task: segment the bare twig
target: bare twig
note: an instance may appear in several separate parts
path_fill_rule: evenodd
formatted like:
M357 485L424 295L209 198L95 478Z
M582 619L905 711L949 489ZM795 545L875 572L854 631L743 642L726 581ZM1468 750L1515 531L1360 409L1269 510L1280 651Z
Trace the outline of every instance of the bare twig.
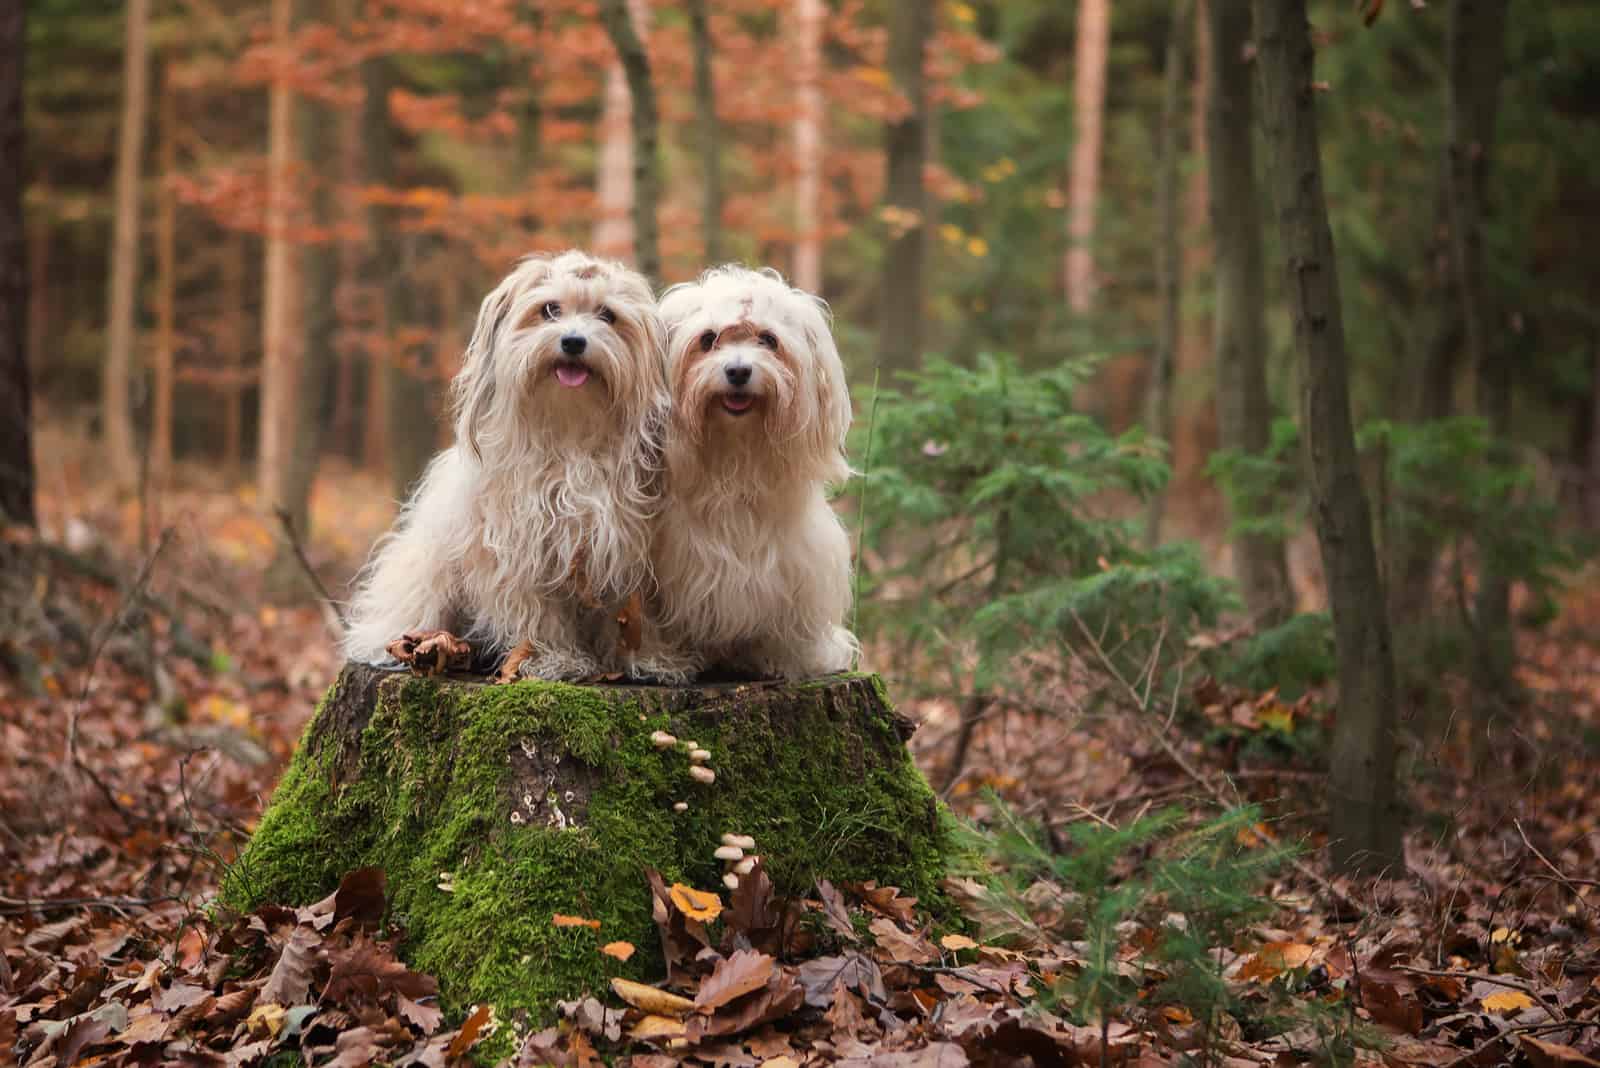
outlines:
M82 760L78 746L78 722L83 707L87 700L99 660L109 640L140 600L153 572L154 565L171 539L173 532L171 526L163 529L155 547L148 555L111 618L102 629L93 646L78 698L69 709L64 754L66 765L88 775L119 814L126 814L114 794Z
M1576 896L1580 896L1577 887L1600 887L1600 880L1594 880L1569 877L1563 872L1542 852L1530 841L1519 820L1512 820L1523 842L1536 858L1542 862L1555 875L1557 880Z
M1487 983L1520 992L1535 1000L1554 1019L1571 1025L1566 1015L1557 1005L1549 1001L1531 984L1510 976L1475 972L1449 971L1419 968L1396 964L1395 970L1406 973Z
M342 609L332 596L310 563L294 525L292 517L287 510L280 506L275 506L274 513L279 522L286 540L295 558L325 606L326 614L331 614L330 623L337 624L332 628L342 635L348 628L348 621Z
M103 908L117 910L140 908L180 900L175 895L166 895L150 898L122 897L85 897L50 899L16 899L0 895L0 914L11 915L33 912L71 911L89 908Z

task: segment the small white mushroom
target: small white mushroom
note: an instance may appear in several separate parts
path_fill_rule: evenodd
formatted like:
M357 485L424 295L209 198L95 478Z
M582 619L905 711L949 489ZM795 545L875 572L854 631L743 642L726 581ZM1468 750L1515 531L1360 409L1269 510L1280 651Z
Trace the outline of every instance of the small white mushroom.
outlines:
M677 744L677 739L672 735L664 731L658 730L652 733L651 737L651 741L655 748L660 749L665 749L673 747Z
M737 846L725 845L716 849L714 853L715 858L722 861L731 862L741 861L744 857L744 851Z
M672 805L674 811L679 813L687 811L688 807L688 803L684 801L678 801Z
M700 745L697 741L689 740L684 743L685 747L691 750L699 749Z
M708 750L701 748L695 748L690 751L689 758L693 763L705 763L710 759L711 755Z
M731 890L737 890L740 884L740 881L738 876L731 872L723 875L723 883Z
M690 775L697 781L704 784L710 784L714 782L715 778L715 774L712 769L699 765L694 765L689 768Z
M755 856L746 856L733 867L733 873L742 876L748 875L753 869L759 858Z
M726 833L721 836L722 845L733 846L747 851L755 849L755 840L751 836Z

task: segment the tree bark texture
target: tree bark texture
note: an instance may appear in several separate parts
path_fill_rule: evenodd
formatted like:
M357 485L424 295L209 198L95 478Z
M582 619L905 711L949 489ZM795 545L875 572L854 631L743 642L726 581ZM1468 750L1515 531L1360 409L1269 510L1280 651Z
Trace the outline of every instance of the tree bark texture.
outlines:
M1181 243L1179 205L1180 128L1184 58L1183 37L1191 6L1190 0L1173 0L1164 60L1162 107L1160 120L1156 188L1157 234L1155 272L1161 319L1147 385L1145 420L1146 431L1171 445L1173 438L1173 392L1181 324ZM1167 492L1165 487L1154 492L1147 505L1145 541L1152 548L1159 543Z
M632 168L632 216L634 256L638 270L653 282L659 281L661 270L658 224L658 207L661 191L658 126L658 109L649 58L641 37L645 18L633 15L628 0L600 0L601 16L621 64L629 96Z
M286 72L275 72L269 92L267 182L262 319L262 350L258 428L258 480L261 503L269 511L291 506L290 482L297 412L295 390L298 378L298 348L293 332L292 316L295 257L288 231L289 186L293 156L293 99ZM271 0L271 37L280 55L288 50L293 18L293 0Z
M713 71L714 44L705 0L688 0L687 8L689 16L694 57L694 90L697 128L702 174L702 231L703 259L708 266L722 260L721 219L723 199L720 136L720 124L716 108L716 90Z
M1205 464L1218 444L1217 410L1214 385L1213 312L1208 301L1194 301L1200 287L1185 287L1185 304L1176 356L1174 425L1171 456L1173 490L1190 502L1215 500L1213 487L1205 480ZM1208 1L1197 0L1194 12L1194 60L1189 117L1190 171L1184 196L1182 276L1189 280L1206 276L1214 261L1214 247L1210 239L1208 118L1215 60Z
M0 167L0 523L36 524L35 475L31 437L31 379L28 348L29 284L23 206L25 126L23 84L26 33L24 4L13 3L0 10L0 158L9 162Z
M1074 61L1074 141L1069 168L1068 203L1068 245L1064 266L1068 307L1076 314L1085 314L1091 309L1096 282L1093 255L1093 242L1098 204L1102 149L1106 74L1109 44L1110 0L1079 0Z
M1498 334L1499 306L1486 278L1482 232L1486 213L1485 196L1498 107L1499 84L1503 66L1507 0L1454 0L1448 34L1449 99L1447 181L1452 260L1461 305L1467 355L1477 378L1478 410L1487 422L1497 449L1510 439L1514 377L1511 358ZM1510 615L1510 584L1490 554L1480 554L1475 626L1479 647L1474 705L1478 714L1480 746L1483 726L1511 693L1514 652Z
M1250 456L1261 456L1269 447L1272 412L1267 383L1267 339L1264 316L1265 294L1260 196L1254 163L1254 112L1250 62L1245 54L1251 31L1248 0L1211 0L1208 9L1215 60L1207 108L1209 196L1215 252L1214 345L1217 377L1216 408L1222 447ZM1248 612L1255 626L1269 627L1285 621L1294 608L1285 549L1280 538L1259 534L1230 535L1235 573ZM1248 501L1245 508L1258 512L1270 508L1271 501Z
M922 332L928 203L923 181L926 147L925 127L928 111L923 60L933 21L932 5L923 0L892 0L889 11L888 64L891 81L908 105L907 113L886 123L886 204L895 213L889 223L891 231L884 256L881 290L879 358L891 370L911 370L920 365L922 354Z
M1313 75L1313 50L1304 0L1254 0L1263 121L1296 344L1300 356L1302 421L1316 527L1334 623L1338 665L1339 705L1330 760L1329 790L1331 851L1337 870L1369 872L1400 868L1400 819L1396 800L1395 669L1385 600L1351 422L1347 364L1336 262L1322 182Z
M136 340L135 303L139 265L140 208L140 179L148 95L148 65L147 42L149 0L128 0L125 16L125 33L122 113L118 131L106 357L101 386L101 412L105 458L120 489L133 489L138 479L138 451L131 413L130 386Z
M867 675L837 675L799 683L755 683L677 688L520 683L497 687L472 678L420 679L348 664L314 718L243 856L229 870L221 896L232 907L315 902L359 866L382 867L395 911L407 916L406 958L438 979L445 1004L491 1003L506 1017L553 1018L557 1001L604 991L611 976L644 979L662 970L648 870L666 882L720 890L724 866L713 856L725 834L749 835L778 895L811 894L817 879L879 882L926 899L936 898L951 846L948 822L904 745L912 725L889 706L880 681ZM598 921L601 941L627 940L640 950L626 963L573 945L570 934L550 922L556 912ZM690 761L691 746L711 754L702 765Z
M825 0L798 0L792 9L796 33L796 112L792 129L792 141L796 161L795 214L796 240L793 263L793 283L801 289L820 294L823 287L822 271L824 236L822 205L822 169L824 112L821 86L823 41L827 12Z

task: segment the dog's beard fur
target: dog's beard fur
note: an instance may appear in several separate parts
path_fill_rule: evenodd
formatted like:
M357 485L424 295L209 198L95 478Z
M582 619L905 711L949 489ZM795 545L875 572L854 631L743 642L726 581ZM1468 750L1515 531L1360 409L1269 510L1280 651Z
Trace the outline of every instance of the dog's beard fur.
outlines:
M660 309L668 327L668 374L673 408L664 440L668 495L655 526L652 555L665 631L674 645L699 665L713 664L770 675L801 676L845 669L854 655L855 641L842 625L850 603L850 549L845 530L826 500L825 485L848 477L844 448L851 412L845 375L821 300L786 285L777 273L729 266L710 270L696 282L675 287L664 296ZM729 370L750 372L739 386Z
M664 332L646 280L619 264L570 251L554 257L528 257L483 301L461 370L452 385L456 443L433 460L390 534L379 544L359 580L344 649L353 659L382 660L386 644L408 630L442 627L466 637L480 653L497 653L527 639L537 647L526 673L565 679L634 667L615 641L584 618L593 602L609 608L647 585L649 521L657 508L659 430L665 413ZM563 352L564 336L585 339L581 358Z

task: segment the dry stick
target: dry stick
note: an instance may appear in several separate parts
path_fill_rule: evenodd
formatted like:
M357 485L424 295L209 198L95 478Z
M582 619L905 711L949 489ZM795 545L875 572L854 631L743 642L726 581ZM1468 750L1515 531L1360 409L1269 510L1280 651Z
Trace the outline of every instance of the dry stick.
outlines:
M1237 797L1230 799L1221 789L1195 767L1167 737L1165 729L1152 726L1150 734L1173 761L1224 809L1235 808L1239 802ZM1149 713L1148 699L1142 700L1136 687L1128 682L1107 656L1099 643L1078 614L1073 612L1074 621L1098 660L1114 680L1120 684L1141 712ZM1358 915L1365 915L1367 910L1328 879L1297 858L1289 857L1288 861L1295 871L1319 886L1331 896ZM1174 688L1173 705L1175 709L1182 682L1180 677ZM1165 627L1157 637L1158 645L1165 640Z
M1568 1030L1600 1027L1600 1021L1572 1021L1564 1023L1548 1023L1514 1026L1487 1039L1475 1047L1443 1065L1442 1068L1461 1068L1466 1065L1476 1063L1478 1057L1496 1044L1516 1036Z
M333 598L311 565L293 524L292 518L288 511L281 506L275 506L274 511L295 558L317 593L336 622L341 633L348 629L348 621L339 605Z
M1577 887L1600 887L1600 880L1577 879L1569 877L1564 873L1542 852L1531 843L1519 820L1513 819L1514 824L1523 842L1532 853L1547 867L1552 871L1558 880L1577 896L1582 897L1577 892Z
M151 577L155 563L172 537L173 528L165 527L156 545L146 558L135 579L95 643L91 653L78 699L69 709L65 750L65 758L70 765L88 774L120 814L123 810L111 792L82 760L78 751L78 721L83 706L87 699L99 660L110 637L121 625L127 612L140 600L144 589Z
M1494 975L1474 972L1446 971L1419 968L1398 964L1394 966L1396 971L1435 977L1477 981L1507 988L1527 995L1539 1003L1551 1017L1570 1026L1571 1022L1558 1006L1547 1001L1544 996L1528 983L1501 975Z
M39 912L66 911L88 908L105 908L118 911L144 907L179 900L175 895L165 895L151 898L121 897L87 897L52 899L18 899L0 896L0 914L12 915L35 911Z

